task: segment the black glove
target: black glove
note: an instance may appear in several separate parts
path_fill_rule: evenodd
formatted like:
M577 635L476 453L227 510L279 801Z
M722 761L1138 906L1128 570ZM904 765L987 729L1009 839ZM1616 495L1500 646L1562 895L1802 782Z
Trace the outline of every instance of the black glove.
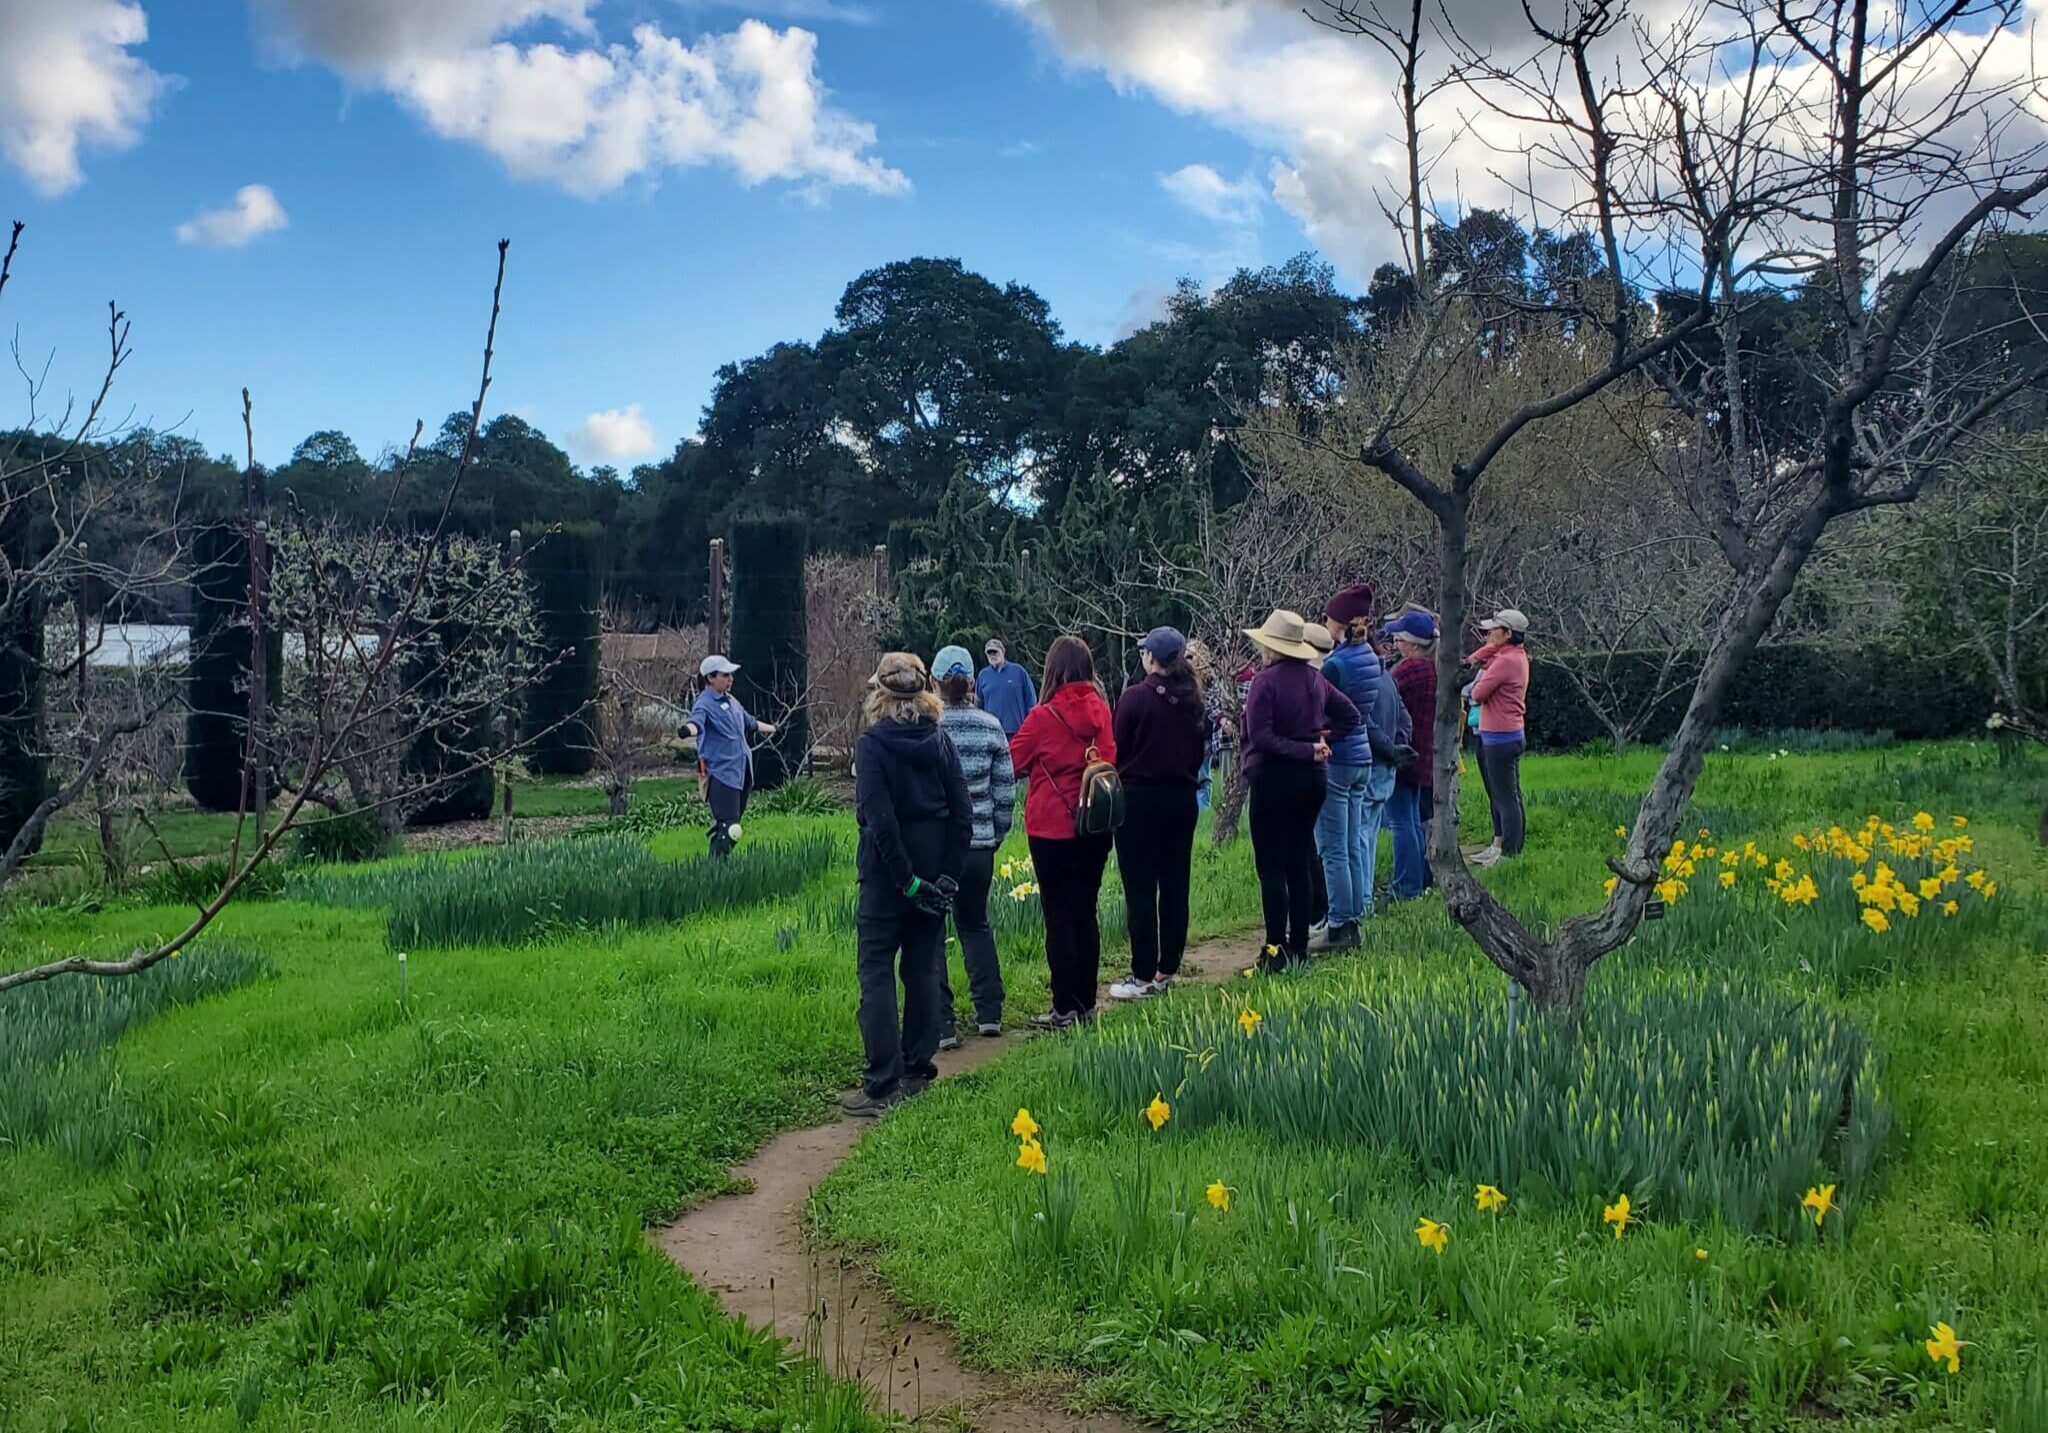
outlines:
M935 884L914 878L905 895L919 912L931 915L943 916L950 912L957 885L945 877Z
M1417 752L1410 746L1404 744L1396 747L1391 760L1392 766L1398 771L1404 771L1413 767L1417 759Z

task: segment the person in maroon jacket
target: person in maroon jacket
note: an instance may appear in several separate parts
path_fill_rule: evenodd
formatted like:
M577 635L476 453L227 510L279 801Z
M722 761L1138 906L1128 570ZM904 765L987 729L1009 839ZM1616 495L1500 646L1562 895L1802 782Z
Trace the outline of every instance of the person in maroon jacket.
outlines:
M1199 683L1187 659L1187 641L1179 630L1165 626L1149 632L1139 643L1145 679L1124 689L1114 711L1118 771L1126 792L1126 818L1114 837L1127 908L1132 972L1109 988L1112 1000L1137 1000L1164 992L1179 969L1186 945L1192 848L1198 816L1196 792L1207 750L1208 723Z
M1424 844L1426 827L1433 816L1433 757L1437 681L1434 654L1438 631L1434 617L1422 610L1407 610L1387 622L1382 631L1400 657L1391 674L1412 725L1411 744L1416 754L1415 762L1397 771L1394 793L1388 807L1388 823L1392 833L1394 858L1391 893L1394 900L1414 899L1431 883Z
M1028 781L1024 822L1040 895L1053 1009L1033 1021L1041 1027L1059 1029L1094 1018L1100 967L1100 934L1096 911L1102 879L1112 844L1111 833L1082 837L1074 830L1083 773L1091 757L1114 763L1118 754L1109 706L1095 682L1092 655L1081 638L1063 634L1049 648L1040 687L1042 695L1010 742L1016 776Z
M1265 942L1259 968L1271 971L1306 958L1312 907L1312 870L1318 861L1313 830L1326 793L1326 769L1333 739L1341 741L1357 729L1362 719L1356 705L1309 664L1317 650L1305 639L1305 621L1298 613L1275 609L1260 627L1244 631L1264 652L1266 664L1252 682L1244 712L1244 769L1249 791L1249 823L1264 912Z

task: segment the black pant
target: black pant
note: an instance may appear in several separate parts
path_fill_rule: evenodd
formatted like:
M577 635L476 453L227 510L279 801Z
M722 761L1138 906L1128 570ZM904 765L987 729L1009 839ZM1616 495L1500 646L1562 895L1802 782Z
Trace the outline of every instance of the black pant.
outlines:
M1266 943L1279 949L1286 958L1302 958L1306 953L1313 906L1313 873L1319 864L1313 830L1327 791L1326 772L1320 764L1267 758L1249 780L1249 825L1263 905Z
M1519 781L1519 763L1525 748L1524 738L1518 737L1507 743L1482 743L1479 750L1480 772L1491 810L1492 830L1503 855L1515 856L1523 850L1525 835L1525 813Z
M735 788L714 777L707 778L706 793L712 817L709 841L710 854L719 857L729 856L734 844L729 832L729 827L742 821L751 790L752 778L750 772L743 785Z
M996 944L988 916L988 900L993 878L995 850L991 849L969 849L952 910L953 927L959 939L977 1024L1000 1024L1005 996ZM955 1034L956 1014L945 962L940 964L941 1030L946 1036Z
M1192 848L1198 815L1195 788L1176 786L1133 786L1126 789L1126 819L1114 839L1127 908L1132 972L1140 980L1177 974L1186 947Z
M857 909L857 966L860 994L857 1017L867 1061L863 1081L867 1094L879 1099L892 1095L904 1078L935 1079L937 1072L933 1059L939 1039L939 994L943 972L945 928L943 917L918 911L897 893L871 885L862 886ZM897 989L899 962L902 987L900 1022Z
M1054 1012L1061 1014L1082 1015L1094 1012L1100 969L1100 933L1096 910L1103 875L1112 844L1111 835L1060 839L1029 837L1046 931L1046 950Z

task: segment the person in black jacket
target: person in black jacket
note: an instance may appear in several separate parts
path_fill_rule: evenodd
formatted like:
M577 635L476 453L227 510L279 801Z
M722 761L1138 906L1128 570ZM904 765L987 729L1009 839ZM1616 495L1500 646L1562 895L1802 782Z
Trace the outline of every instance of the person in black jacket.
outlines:
M933 1060L939 1043L946 915L958 885L972 839L972 804L958 755L938 724L942 706L921 661L911 653L885 653L871 682L865 710L869 724L857 743L855 762L858 825L857 965L860 990L858 1017L866 1058L862 1089L841 1100L847 1114L872 1118L925 1087L938 1074ZM897 991L899 964L902 989L900 1024Z

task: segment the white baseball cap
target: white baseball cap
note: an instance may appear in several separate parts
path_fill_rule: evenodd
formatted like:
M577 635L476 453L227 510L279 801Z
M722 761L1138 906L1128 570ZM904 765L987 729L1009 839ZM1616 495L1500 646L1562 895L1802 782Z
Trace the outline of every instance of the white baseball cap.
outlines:
M708 677L712 675L736 673L740 669L738 665L722 655L712 654L703 659L699 668L700 677Z

